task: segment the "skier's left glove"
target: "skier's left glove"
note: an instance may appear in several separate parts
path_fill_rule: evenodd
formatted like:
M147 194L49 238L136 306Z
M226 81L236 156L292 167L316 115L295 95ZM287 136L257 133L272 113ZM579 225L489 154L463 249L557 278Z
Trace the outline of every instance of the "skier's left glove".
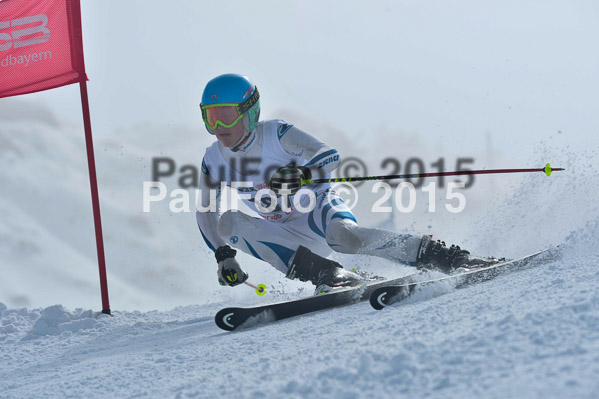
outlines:
M228 285L232 287L244 283L248 278L248 274L242 270L239 264L235 258L236 250L227 245L218 248L215 253L215 256L218 263L218 270L217 272L219 284L223 286Z
M273 174L269 182L269 188L278 196L284 195L289 196L295 195L301 188L302 184L301 180L307 180L311 179L311 173L310 169L304 166L294 167L296 166L285 166L283 167L279 167Z

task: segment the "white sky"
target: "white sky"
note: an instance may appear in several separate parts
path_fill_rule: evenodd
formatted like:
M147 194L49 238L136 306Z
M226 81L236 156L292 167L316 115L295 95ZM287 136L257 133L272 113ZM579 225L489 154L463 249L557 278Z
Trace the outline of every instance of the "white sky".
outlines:
M290 110L346 132L351 137L368 137L382 130L422 135L444 147L463 147L471 152L485 146L485 137L491 137L494 146L504 150L517 147L525 153L531 152L538 141L552 137L556 145L597 145L599 129L597 98L599 91L599 54L596 42L599 35L599 3L592 1L516 1L484 2L469 0L442 2L427 0L381 1L203 1L179 0L171 2L102 0L82 2L85 54L95 136L102 136L145 123L160 126L197 126L199 134L205 134L198 106L205 83L219 73L236 72L248 75L260 87L263 118L275 118L280 111ZM62 121L82 123L77 84L65 88L19 97L23 101L41 102L51 107Z

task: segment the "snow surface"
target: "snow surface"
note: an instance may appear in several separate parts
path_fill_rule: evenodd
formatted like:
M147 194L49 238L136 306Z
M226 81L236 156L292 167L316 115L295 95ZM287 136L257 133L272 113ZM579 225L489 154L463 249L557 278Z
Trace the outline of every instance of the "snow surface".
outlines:
M568 256L562 261L545 264L461 290L453 290L449 287L430 287L402 304L378 311L363 303L230 333L221 331L214 325L213 314L226 303L181 307L165 312L114 312L114 317L94 315L90 310L69 310L60 305L39 309L8 309L0 303L0 398L60 397L65 398L140 397L207 398L222 397L327 398L396 397L485 398L541 397L546 398L596 398L599 393L599 271L599 254L576 257Z

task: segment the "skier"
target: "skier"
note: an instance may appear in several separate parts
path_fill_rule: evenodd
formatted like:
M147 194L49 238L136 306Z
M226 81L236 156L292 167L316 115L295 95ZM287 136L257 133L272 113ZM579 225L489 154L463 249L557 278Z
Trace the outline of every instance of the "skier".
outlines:
M236 259L236 248L270 264L290 278L313 282L318 292L327 292L333 287L358 284L365 277L345 269L338 263L325 257L333 250L341 253L371 255L422 268L433 268L449 273L459 267L480 261L458 246L446 247L444 242L432 240L431 236L421 236L398 234L391 231L360 226L349 208L328 183L302 186L301 180L314 176L327 177L339 165L340 157L338 151L302 130L282 120L259 121L260 105L258 88L246 77L236 74L223 74L209 81L204 90L200 106L206 129L218 139L206 150L201 167L200 184L201 195L198 199L197 222L205 242L214 251L218 266L217 274L220 285L236 286L243 283L249 278ZM230 210L220 215L221 182L238 190L245 204L259 216L255 217L243 212ZM264 194L269 188L276 196Z

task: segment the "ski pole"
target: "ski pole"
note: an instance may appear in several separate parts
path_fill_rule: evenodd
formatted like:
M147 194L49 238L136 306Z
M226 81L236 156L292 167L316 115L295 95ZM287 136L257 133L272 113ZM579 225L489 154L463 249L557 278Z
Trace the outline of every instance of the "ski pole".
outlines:
M244 283L252 288L254 288L257 295L261 296L265 295L267 291L266 290L267 287L263 284L254 285L254 284L248 282L244 282Z
M520 173L543 172L548 176L555 171L563 171L563 168L552 168L548 162L544 168L534 169L500 169L478 170L470 170L432 173L409 174L397 175L376 176L356 177L348 177L325 179L310 179L302 180L302 185L312 184L327 183L352 182L397 179L432 177L462 175L489 174Z

